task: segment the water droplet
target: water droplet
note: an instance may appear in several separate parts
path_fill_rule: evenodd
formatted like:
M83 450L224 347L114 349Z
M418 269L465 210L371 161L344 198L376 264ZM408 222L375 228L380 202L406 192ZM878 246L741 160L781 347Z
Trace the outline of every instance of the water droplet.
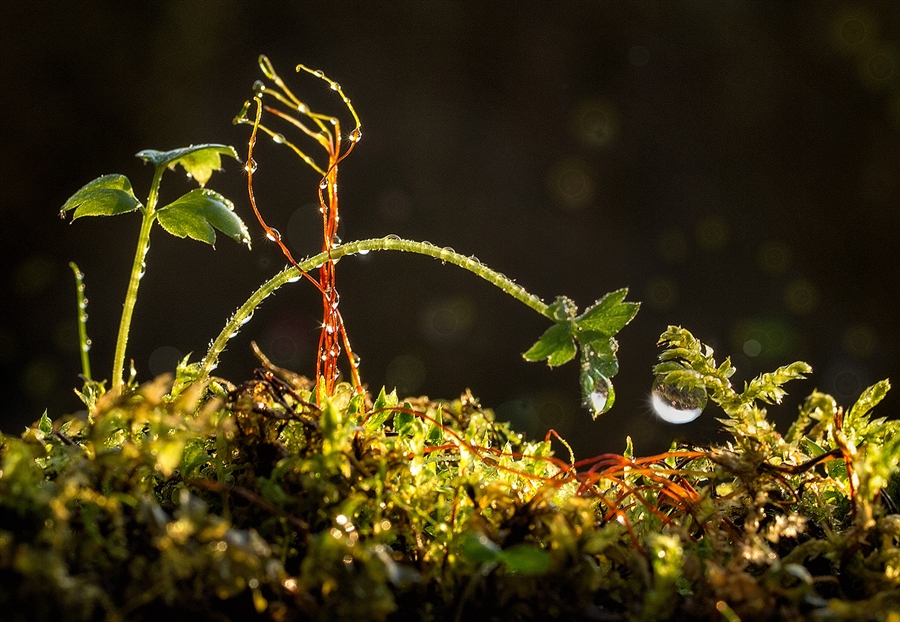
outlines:
M341 87L339 83L335 82L331 82L331 84L330 85L332 90L337 91L341 90Z
M366 255L370 253L370 249L362 249L358 251L357 250L357 254L362 255Z
M254 96L260 96L267 89L264 83L258 80L254 82L253 86Z
M352 130L349 137L352 142L359 142L361 139L361 129L359 128L354 128L356 129Z
M253 317L253 313L252 312L249 314L241 321L239 326L243 326L249 322L252 318ZM236 335L237 331L235 331Z
M302 103L299 103L297 107L299 112L302 114L308 114L309 110L308 106Z
M682 424L690 422L698 418L706 406L708 398L705 388L701 387L682 389L674 385L666 383L663 375L658 375L654 380L651 396L652 406L657 415L666 422L677 424Z
M246 172L251 174L256 172L257 168L257 164L255 160L251 158L246 164L244 168Z
M594 377L592 390L588 392L584 401L584 405L592 410L594 414L600 414L605 411L609 400L610 390L609 380L601 374L595 372Z
M88 314L86 313L82 313L81 318L82 323L87 322L88 318Z
M83 352L87 352L89 351L92 344L91 344L90 340L87 340L86 342L82 344L82 350Z
M319 187L322 191L323 190L327 189L328 185L328 184L327 180L323 178L320 182Z
M278 144L282 144L286 141L285 137L281 134L279 133L277 134L272 135L272 139L274 143Z
M333 326L332 325L328 325L324 327L327 334L333 334L335 330Z
M277 242L281 240L282 236L278 230L273 228L269 228L266 232L266 238L273 242Z

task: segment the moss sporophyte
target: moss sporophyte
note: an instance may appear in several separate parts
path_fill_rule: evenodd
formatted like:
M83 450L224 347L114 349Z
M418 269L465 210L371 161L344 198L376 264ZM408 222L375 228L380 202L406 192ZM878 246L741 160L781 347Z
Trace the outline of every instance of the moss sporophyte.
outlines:
M551 452L552 429L541 439L528 441L467 393L447 401L399 397L394 390L368 394L340 312L335 265L344 255L393 250L426 255L471 271L550 320L550 326L523 357L557 366L579 357L582 401L596 417L614 405L617 335L639 310L623 289L606 294L582 312L565 296L546 304L506 277L448 248L389 236L338 244L338 166L363 137L359 118L340 84L301 65L297 70L323 81L340 97L354 128L344 135L339 118L313 111L289 89L265 57L259 58L264 78L234 121L251 126L245 170L250 205L268 240L278 245L290 265L260 286L235 312L200 361L183 360L171 374L138 384L136 370L124 377L128 333L154 221L171 234L213 244L217 230L249 247L251 236L229 200L203 187L224 156L239 159L233 147L209 144L137 154L155 167L147 202L139 202L125 176L105 175L81 188L61 209L77 218L139 211L142 222L120 325L109 390L91 375L83 275L74 264L84 385L78 392L88 410L52 420L47 412L19 438L0 436L0 611L10 620L157 620L164 616L213 620L562 619L625 620L900 620L900 606L899 423L871 415L890 387L886 380L869 387L849 409L819 391L807 397L790 429L780 434L769 421L766 406L781 404L785 384L812 372L807 363L793 362L734 388L731 360L716 363L713 351L680 326L664 331L652 389L656 411L673 422L691 420L714 408L729 441L708 448L677 443L659 456L636 457L629 438L624 453L563 460ZM260 367L240 385L211 375L227 343L269 294L305 278L322 296L323 316L313 380L275 366L257 349ZM286 147L321 176L318 193L324 239L319 253L299 261L265 218L253 194L255 143L261 134ZM202 186L165 206L156 205L162 175L179 165ZM350 382L339 379L342 361Z

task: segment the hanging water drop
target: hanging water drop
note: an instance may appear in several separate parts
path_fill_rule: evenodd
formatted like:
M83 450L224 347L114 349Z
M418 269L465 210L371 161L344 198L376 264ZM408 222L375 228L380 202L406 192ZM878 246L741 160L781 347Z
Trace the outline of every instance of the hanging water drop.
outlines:
M609 402L610 390L610 384L608 379L600 373L594 373L591 390L587 392L584 401L584 406L591 409L595 416L604 413Z
M359 128L354 128L356 129L352 130L349 137L352 142L359 142L361 139L361 129Z
M251 312L240 322L239 326L243 326L249 322L252 318L253 316L253 312ZM235 331L235 335L236 333L238 331Z
M277 242L281 240L282 236L278 230L273 228L269 228L266 232L267 239L273 242Z
M251 174L256 172L257 168L257 164L255 160L251 158L246 164L244 168L247 173Z
M328 185L327 179L323 178L320 183L319 186L320 189L323 190L327 189Z
M279 134L276 134L272 135L272 141L277 144L281 144L285 143L286 140L283 134L277 133Z
M682 424L690 422L698 418L706 406L708 399L706 389L701 386L690 388L679 388L673 384L665 383L665 375L659 375L654 379L651 397L652 406L657 415L666 422L677 424Z

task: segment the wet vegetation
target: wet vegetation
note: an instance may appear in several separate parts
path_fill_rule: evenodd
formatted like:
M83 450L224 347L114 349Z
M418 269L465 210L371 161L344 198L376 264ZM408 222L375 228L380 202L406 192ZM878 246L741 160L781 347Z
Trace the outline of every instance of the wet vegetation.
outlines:
M179 165L203 186L233 149L213 144L137 154L156 168L148 200L141 204L124 176L106 175L84 186L62 208L76 217L139 212L143 217L109 388L90 374L83 277L76 267L85 411L65 416L44 416L19 437L0 436L0 610L10 620L155 620L164 616L202 620L544 620L900 620L900 432L900 422L872 414L889 389L886 379L868 388L854 404L840 405L829 395L813 391L787 431L774 430L766 409L781 404L787 383L812 373L809 365L797 361L733 387L734 368L683 328L671 325L661 337L653 400L659 416L683 422L704 414L718 418L729 440L714 446L674 445L666 453L640 458L626 439L623 452L584 458L554 455L551 444L567 446L551 429L543 439L526 439L468 393L443 401L367 390L340 313L334 266L344 254L396 250L428 255L470 271L546 317L551 325L523 357L556 366L578 359L584 405L597 417L614 405L617 335L639 311L622 290L610 292L582 312L563 295L547 305L503 275L451 250L391 236L342 244L337 241L337 166L362 138L361 123L341 87L318 71L297 67L328 84L342 99L356 126L345 137L336 118L313 112L290 91L264 56L260 62L265 77L235 120L253 127L245 167L251 208L269 240L281 248L290 265L265 283L234 313L201 361L183 360L173 373L142 384L123 373L128 333L154 221L169 233L213 244L216 230L247 244L247 229L226 198L202 187L161 208L155 200L164 172ZM273 290L304 278L322 294L323 317L314 378L274 366L257 348L259 365L248 382L234 383L212 374L225 345ZM324 240L320 253L299 262L264 218L253 196L254 145L261 132L292 151L322 175L319 191ZM323 163L264 122L264 114L324 151Z

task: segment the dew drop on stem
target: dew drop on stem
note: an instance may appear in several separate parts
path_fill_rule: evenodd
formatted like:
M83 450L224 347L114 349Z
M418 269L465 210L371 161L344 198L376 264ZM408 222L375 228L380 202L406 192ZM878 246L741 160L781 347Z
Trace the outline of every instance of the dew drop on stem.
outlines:
M698 418L706 406L708 401L706 389L701 386L690 388L680 388L673 384L665 383L665 375L657 375L653 382L651 400L654 411L664 421L675 424L682 424L690 422Z
M277 144L283 144L286 140L283 134L277 133L279 134L276 134L272 135L272 141Z
M277 242L281 240L282 236L278 230L273 228L269 228L266 232L267 239L273 242Z
M251 174L256 172L257 168L257 164L255 160L251 158L246 164L244 168L246 172Z

